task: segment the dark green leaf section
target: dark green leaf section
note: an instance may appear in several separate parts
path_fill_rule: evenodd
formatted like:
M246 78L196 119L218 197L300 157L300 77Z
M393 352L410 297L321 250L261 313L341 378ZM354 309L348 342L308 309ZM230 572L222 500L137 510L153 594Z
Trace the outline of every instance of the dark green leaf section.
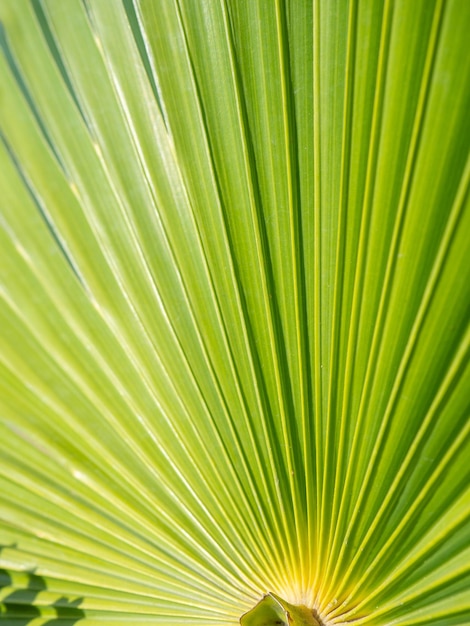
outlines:
M33 623L223 625L252 620L306 620L293 607L309 607L308 618L324 624L462 626L469 621L470 505L469 347L470 117L470 4L464 0L361 0L242 2L235 0L0 0L0 531L2 580L0 620L15 625Z
M47 584L42 577L32 574L26 574L9 573L1 568L0 573L0 595L1 599L0 610L0 620L13 626L25 626L35 619L43 617L48 619L42 623L58 626L71 626L84 617L84 612L79 608L82 598L78 598L71 600L66 597L61 597L48 601Z

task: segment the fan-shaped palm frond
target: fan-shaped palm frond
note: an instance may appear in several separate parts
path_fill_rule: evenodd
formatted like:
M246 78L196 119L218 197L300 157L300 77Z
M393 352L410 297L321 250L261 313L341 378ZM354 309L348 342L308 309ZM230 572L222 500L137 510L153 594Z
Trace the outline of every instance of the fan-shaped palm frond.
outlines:
M152 624L203 625L279 623L370 626L459 625L470 624L469 301L469 271L470 3L465 0L0 0L0 545L0 621L13 626L49 624Z

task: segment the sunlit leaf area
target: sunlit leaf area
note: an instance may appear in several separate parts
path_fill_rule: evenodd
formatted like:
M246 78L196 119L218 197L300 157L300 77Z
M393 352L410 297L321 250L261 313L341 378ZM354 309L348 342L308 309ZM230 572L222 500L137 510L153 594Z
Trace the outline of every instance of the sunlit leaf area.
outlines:
M15 626L153 626L336 626L464 626L470 624L470 241L470 2L466 0L0 0L0 624Z

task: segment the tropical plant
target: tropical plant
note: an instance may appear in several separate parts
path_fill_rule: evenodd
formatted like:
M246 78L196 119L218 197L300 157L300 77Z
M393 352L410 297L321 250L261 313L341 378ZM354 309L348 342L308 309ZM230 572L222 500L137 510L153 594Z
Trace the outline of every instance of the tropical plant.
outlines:
M0 71L0 512L1 622L7 624L200 624L245 624L462 625L470 623L470 499L468 282L470 87L470 2L457 0L0 0L1 40Z

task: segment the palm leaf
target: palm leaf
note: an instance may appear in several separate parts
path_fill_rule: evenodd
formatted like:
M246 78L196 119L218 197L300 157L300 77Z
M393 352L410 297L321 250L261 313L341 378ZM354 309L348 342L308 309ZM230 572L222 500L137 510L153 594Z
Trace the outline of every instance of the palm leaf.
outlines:
M470 621L468 284L470 59L467 52L470 6L465 0L262 2L163 0L0 0L1 39L0 72L0 441L0 619L7 624L230 624L293 623L462 626Z

